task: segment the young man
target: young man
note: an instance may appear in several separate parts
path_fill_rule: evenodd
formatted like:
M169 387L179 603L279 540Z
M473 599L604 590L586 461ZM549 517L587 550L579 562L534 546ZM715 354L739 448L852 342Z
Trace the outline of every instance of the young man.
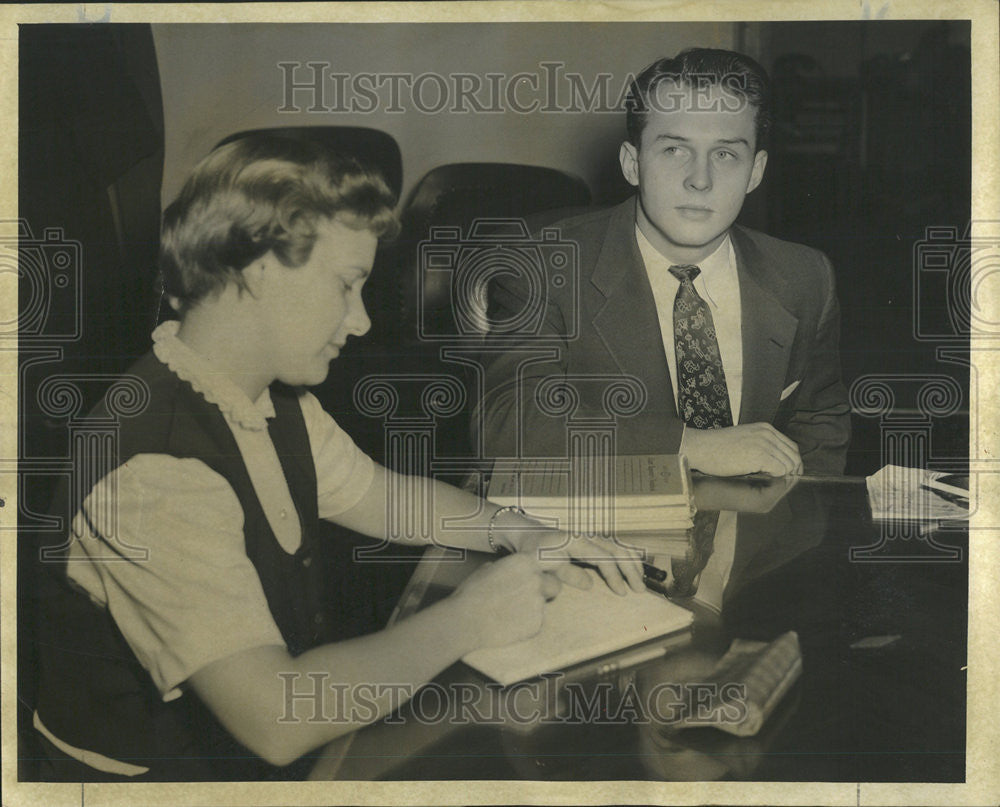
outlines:
M760 184L767 162L765 142L770 116L768 80L762 68L746 56L723 50L693 49L650 65L634 82L627 106L628 139L620 148L621 171L638 193L622 205L560 222L561 239L579 245L579 271L574 283L544 283L544 308L539 327L515 341L509 334L490 336L503 350L487 351L486 392L474 422L489 456L566 455L566 416L545 405L543 381L556 377L575 387L576 418L608 422L604 393L607 383L626 374L642 382L644 402L641 412L616 420L616 448L619 453L684 453L694 468L712 475L842 473L850 434L847 394L840 378L839 313L830 261L816 250L778 240L734 224L746 195ZM498 277L491 288L491 321L507 323L536 303L528 283L512 273Z
M511 643L540 630L544 603L564 582L587 588L590 576L568 562L571 555L593 561L617 593L644 589L636 556L611 544L544 530L517 514L430 479L408 480L434 502L434 540L467 549L517 552L472 574L449 598L379 633L336 643L316 521L322 517L375 537L387 536L386 492L404 484L361 452L302 385L319 384L348 338L362 336L370 326L361 296L380 237L394 231L393 198L380 175L308 142L255 134L220 147L201 162L164 216L161 256L166 291L181 318L156 328L152 351L131 368L128 378L149 400L143 411L121 418L116 467L92 481L61 519L67 531L41 577L39 643L41 677L34 723L46 756L42 778L72 781L119 778L125 780L253 779L302 773L276 770L336 736L378 718L474 648ZM324 705L289 720L289 694L315 686ZM471 517L468 529L441 529L445 515ZM551 564L537 550L557 546ZM107 400L102 417L114 415L114 401Z

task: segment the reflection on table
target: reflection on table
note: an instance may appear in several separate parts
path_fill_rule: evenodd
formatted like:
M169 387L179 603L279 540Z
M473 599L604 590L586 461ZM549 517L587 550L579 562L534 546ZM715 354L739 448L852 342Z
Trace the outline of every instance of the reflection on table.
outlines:
M967 605L966 529L963 524L921 525L906 531L907 540L871 519L863 480L854 478L746 479L727 480L701 477L694 482L698 512L718 517L711 536L672 535L651 556L675 578L696 568L676 601L696 613L691 641L669 650L665 656L582 683L579 694L585 712L551 708L553 693L541 680L510 691L496 687L460 662L447 670L433 683L433 715L424 704L409 703L384 720L329 744L318 756L312 779L343 779L742 780L799 781L962 781L965 767L965 684ZM684 686L703 680L735 638L768 641L794 630L801 644L802 676L756 735L738 738L711 727L680 728L670 708L650 700L650 692L684 692ZM489 556L471 555L462 562L442 561L443 551L431 547L412 578L394 618L400 619L443 597Z

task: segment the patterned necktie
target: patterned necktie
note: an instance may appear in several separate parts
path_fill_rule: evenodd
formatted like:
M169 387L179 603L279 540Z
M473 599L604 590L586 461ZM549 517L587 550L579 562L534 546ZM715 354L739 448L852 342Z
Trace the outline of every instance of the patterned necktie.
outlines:
M695 290L693 280L701 271L697 265L670 266L669 272L681 282L675 298L673 312L675 351L677 371L678 409L681 418L686 424L699 429L706 429L732 426L733 422L725 376L712 315L708 305Z

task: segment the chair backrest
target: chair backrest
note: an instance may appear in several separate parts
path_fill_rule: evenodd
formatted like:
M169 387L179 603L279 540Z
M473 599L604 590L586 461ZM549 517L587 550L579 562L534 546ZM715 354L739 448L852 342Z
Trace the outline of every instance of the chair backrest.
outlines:
M399 416L422 417L425 401L410 388L415 377L435 379L465 387L465 406L446 416L434 417L437 424L436 455L469 455L468 410L476 394L476 374L467 365L442 359L442 349L456 346L476 349L486 323L486 286L492 273L488 255L494 246L527 256L534 254L530 218L543 211L588 205L591 191L582 180L550 168L504 163L463 163L435 167L417 184L402 214L402 232L372 275L372 302L381 322L371 348L382 355L385 368L396 376L400 389ZM385 306L396 308L390 317Z
M401 335L403 340L467 335L478 327L475 306L481 303L485 315L485 285L490 275L489 268L474 259L486 249L499 245L512 246L530 244L529 218L543 211L588 205L592 195L583 180L552 168L504 163L457 163L434 168L418 183L402 215L403 229L398 242L397 257ZM477 275L469 284L470 271Z

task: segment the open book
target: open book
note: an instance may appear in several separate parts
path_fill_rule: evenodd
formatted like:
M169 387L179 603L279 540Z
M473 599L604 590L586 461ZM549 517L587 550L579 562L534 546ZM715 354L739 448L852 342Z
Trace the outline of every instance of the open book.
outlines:
M683 530L691 527L694 511L691 477L686 458L680 455L621 455L614 458L614 473L604 476L592 461L574 464L563 460L525 460L511 468L495 469L490 481L487 498L497 504L518 506L534 517L556 523L559 528L590 532L629 532L649 530Z
M593 586L587 591L563 585L557 597L547 604L542 630L532 638L508 646L480 649L464 657L463 662L504 685L536 677L545 673L565 670L581 663L658 638L664 639L687 631L693 619L693 613L649 591L621 596L612 592L596 572L590 570Z

